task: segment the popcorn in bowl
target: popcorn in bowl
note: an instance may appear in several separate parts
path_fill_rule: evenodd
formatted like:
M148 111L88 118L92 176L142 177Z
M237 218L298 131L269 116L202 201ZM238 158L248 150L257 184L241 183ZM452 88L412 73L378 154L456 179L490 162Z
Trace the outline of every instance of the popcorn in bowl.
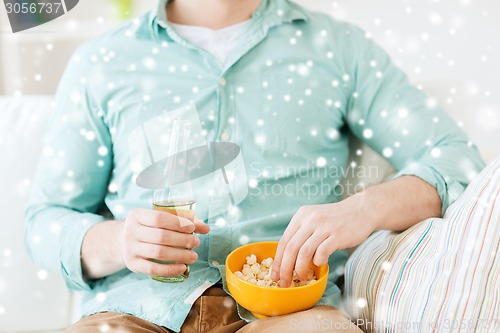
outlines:
M243 280L261 287L265 287L280 288L280 282L271 280L271 268L273 264L273 258L265 258L260 264L257 262L257 258L255 254L246 257L246 262L243 266L241 271L234 272L234 275ZM311 284L317 281L313 269L308 269L308 277L306 281L301 281L294 270L292 281L289 287L297 287Z

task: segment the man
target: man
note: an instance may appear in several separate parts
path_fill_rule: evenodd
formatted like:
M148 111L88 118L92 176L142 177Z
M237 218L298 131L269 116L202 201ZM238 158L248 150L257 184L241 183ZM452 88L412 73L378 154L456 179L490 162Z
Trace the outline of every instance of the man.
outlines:
M85 318L67 331L71 332L118 331L229 331L254 332L290 330L290 322L309 324L319 317L345 324L345 331L358 331L336 307L341 305L339 288L334 284L347 257L342 250L360 244L376 229L403 230L427 218L440 216L465 188L471 174L478 173L484 163L465 135L442 110L429 104L425 95L409 84L405 75L392 65L388 56L355 27L283 0L162 0L153 12L126 24L83 46L74 56L60 84L55 115L48 136L27 216L28 224L27 239L32 256L40 264L60 270L70 290L84 290L82 309ZM132 183L141 168L134 168L135 133L148 127L144 123L189 104L195 105L204 139L208 142L229 141L240 145L246 172L235 177L248 179L249 193L235 208L190 224L171 214L150 210L152 192ZM289 287L294 269L302 279L311 260L318 265L330 263L330 280L324 296L316 308L292 315L255 321L252 315L226 298L218 283L225 285L223 263L230 250L248 242L281 238L272 271L272 278ZM349 130L385 157L400 170L393 180L368 189L343 201L338 185L347 162ZM174 276L183 273L191 264L191 276L181 284L159 283L146 275ZM108 221L98 213L105 204L114 217ZM168 265L153 262L151 258L179 263ZM208 212L218 201L213 199L207 207Z

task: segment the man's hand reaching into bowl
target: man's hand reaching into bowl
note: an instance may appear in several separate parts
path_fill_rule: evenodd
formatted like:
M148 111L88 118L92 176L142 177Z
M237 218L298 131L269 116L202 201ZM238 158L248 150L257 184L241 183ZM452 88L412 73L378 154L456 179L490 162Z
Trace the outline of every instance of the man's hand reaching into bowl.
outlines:
M374 230L390 230L399 231L404 230L428 218L441 216L441 201L435 187L415 176L403 176L397 179L371 187L340 202L336 203L301 207L292 219L279 243L272 270L271 277L274 281L279 280L282 287L290 286L294 269L300 279L307 279L307 272L308 266L311 261L318 266L326 264L330 255L335 251L357 246L369 237Z
M294 269L301 280L306 280L310 261L319 266L326 264L330 255L335 251L353 247L364 241L375 229L375 224L358 207L353 206L349 200L336 203L301 207L292 219L279 243L272 270L272 280L280 280L281 287L288 287L292 280Z

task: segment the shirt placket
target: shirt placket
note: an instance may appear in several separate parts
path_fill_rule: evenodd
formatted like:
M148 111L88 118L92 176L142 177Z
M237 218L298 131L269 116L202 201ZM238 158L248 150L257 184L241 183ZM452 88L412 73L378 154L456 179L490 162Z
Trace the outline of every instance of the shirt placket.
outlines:
M256 12L247 31L241 36L242 40L229 55L225 64L221 65L217 59L207 51L196 46L181 37L167 24L162 24L170 38L181 46L193 49L199 52L208 71L214 78L215 116L213 121L215 141L222 142L236 142L240 140L236 136L236 124L235 95L237 83L237 76L233 74L234 65L266 37L270 28L288 21L274 13L264 18L261 12ZM238 238L231 225L236 221L231 221L231 212L209 218L208 223L213 227L208 236L208 263L213 267L223 268L225 259L232 249L233 238ZM226 205L227 201L215 198L210 203L210 211L220 211L221 205ZM218 227L216 222L217 218L224 218L226 222L223 227ZM264 2L263 8L267 7L267 1Z
M215 87L216 109L216 141L221 142L225 142L232 141L233 137L233 131L229 119L234 116L234 110L232 101L234 97L233 93L234 85L231 80L230 71L225 71L219 77ZM224 226L218 227L216 221L220 216L210 217L208 223L214 226L209 234L209 248L208 261L211 266L217 267L224 264L224 260L231 250L231 224L227 222ZM228 204L225 200L214 198L211 202L210 209L213 211L220 211L220 205Z
M273 21L272 18L266 26L262 26L255 22L252 29L241 37L247 37L243 42L236 46L235 50L230 55L218 79L215 90L216 106L216 141L223 142L232 142L237 143L245 138L238 138L236 119L237 119L235 98L238 87L238 77L233 73L234 65L265 38L270 27L279 23L280 19L276 17ZM209 219L209 224L214 226L209 235L209 249L208 262L213 267L218 267L223 270L226 258L231 251L239 236L235 234L234 219L230 210L223 214ZM220 205L227 203L214 199L211 204L211 209L220 210ZM225 223L223 227L217 227L216 220L219 218L225 218ZM213 56L208 54L214 61ZM258 16L255 20L259 20Z

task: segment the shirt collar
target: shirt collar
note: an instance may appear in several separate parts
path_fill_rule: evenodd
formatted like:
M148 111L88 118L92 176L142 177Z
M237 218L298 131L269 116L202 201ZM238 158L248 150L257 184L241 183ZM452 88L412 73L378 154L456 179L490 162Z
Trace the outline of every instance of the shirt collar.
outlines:
M291 4L289 0L262 0L262 1L259 7L253 14L253 18L262 19L265 26L278 25L298 20L308 21L308 18L302 8L295 4ZM166 6L170 0L157 0L156 5L151 12L149 22L153 30L157 32L158 26L162 28L166 28L169 26L165 10Z

